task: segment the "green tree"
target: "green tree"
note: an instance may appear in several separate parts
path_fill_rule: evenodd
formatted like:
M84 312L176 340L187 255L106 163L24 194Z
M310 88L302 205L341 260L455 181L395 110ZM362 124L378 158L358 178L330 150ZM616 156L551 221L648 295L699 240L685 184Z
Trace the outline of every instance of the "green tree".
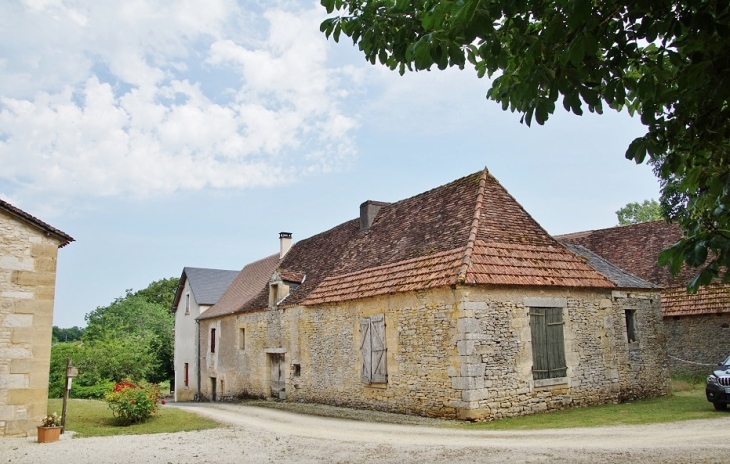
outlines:
M650 200L646 200L642 203L635 202L629 203L625 206L617 211L616 214L620 225L636 224L644 222L655 221L663 219L662 212L662 208L656 200L652 199Z
M179 278L171 277L172 278L161 279L153 282L145 288L134 293L135 296L139 296L151 303L159 304L168 309L171 309L175 295L179 282Z
M56 326L52 326L52 336L53 342L70 342L80 340L83 334L84 329L77 326L70 328L60 328Z
M86 315L87 326L83 336L83 341L95 347L116 340L122 342L131 342L141 354L150 354L149 365L142 378L154 382L164 381L173 375L173 348L174 344L173 333L174 319L169 307L148 301L142 296L128 291L125 297L116 299L110 306L100 307ZM125 376L139 378L140 372L134 373L127 370L119 370L115 378L104 374L105 379L118 380ZM102 356L104 351L99 352Z
M683 262L701 269L689 286L692 291L718 277L730 281L730 133L730 2L717 0L653 0L593 2L578 0L321 0L329 14L336 10L339 16L324 20L320 29L337 42L342 34L349 36L373 65L378 62L401 72L472 64L479 77L496 75L486 96L502 104L503 109L522 113L522 122L544 124L560 102L565 110L581 115L586 110L601 114L606 107L639 115L648 132L630 143L625 156L639 163L649 160L662 185L661 206L667 219L678 222L686 232L681 240L660 255L660 261L677 273Z

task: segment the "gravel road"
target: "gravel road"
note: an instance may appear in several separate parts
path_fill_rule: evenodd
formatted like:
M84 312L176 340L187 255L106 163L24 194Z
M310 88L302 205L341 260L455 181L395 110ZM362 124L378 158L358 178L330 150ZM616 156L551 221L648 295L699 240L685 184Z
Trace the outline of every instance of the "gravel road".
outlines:
M100 437L73 439L66 437L57 443L41 445L31 439L0 439L0 463L175 463L204 462L208 463L273 462L349 463L466 462L495 463L512 462L552 462L639 463L730 462L730 414L719 414L717 419L678 422L645 426L629 426L531 431L471 431L438 427L438 420L426 425L409 425L320 417L261 407L234 404L186 403L173 406L213 418L225 424L222 428L197 432L135 436Z

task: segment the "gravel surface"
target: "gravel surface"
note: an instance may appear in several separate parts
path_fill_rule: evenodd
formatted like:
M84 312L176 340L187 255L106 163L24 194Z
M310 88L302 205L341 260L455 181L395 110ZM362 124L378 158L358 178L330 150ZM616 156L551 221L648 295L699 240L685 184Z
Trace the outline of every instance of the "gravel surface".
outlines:
M437 463L464 462L500 463L507 462L556 462L637 463L730 462L730 414L713 419L649 425L530 431L469 431L439 426L443 422L425 419L424 425L406 425L394 422L413 419L401 416L362 412L376 416L367 421L297 414L289 411L245 404L184 403L171 405L215 419L227 425L218 429L170 434L82 438L74 440L67 436L54 444L38 444L31 438L0 438L0 463L177 463L200 462L216 463L265 462L382 463L433 462ZM333 411L321 411L331 416Z

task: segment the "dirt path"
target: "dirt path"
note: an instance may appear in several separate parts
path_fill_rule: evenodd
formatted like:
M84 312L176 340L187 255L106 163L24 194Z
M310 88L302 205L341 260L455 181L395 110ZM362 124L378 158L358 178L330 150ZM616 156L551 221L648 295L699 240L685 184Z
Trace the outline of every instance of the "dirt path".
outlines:
M137 436L102 437L73 440L66 439L50 445L38 445L30 439L0 439L0 463L69 462L87 463L138 462L170 463L195 462L227 463L232 462L376 462L380 463L433 462L595 462L599 463L652 462L730 462L730 414L716 419L653 425L531 431L468 431L425 426L400 425L318 417L244 405L220 404L186 404L174 406L216 419L228 425L224 428L198 432Z

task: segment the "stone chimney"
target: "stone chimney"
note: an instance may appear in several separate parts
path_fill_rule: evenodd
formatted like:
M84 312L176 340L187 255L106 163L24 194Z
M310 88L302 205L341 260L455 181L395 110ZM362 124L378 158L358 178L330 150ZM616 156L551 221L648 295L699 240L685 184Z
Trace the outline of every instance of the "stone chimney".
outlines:
M381 208L390 204L391 203L368 200L360 205L360 231L366 230L370 228L376 216Z
M280 240L280 259L284 257L291 247L292 237L292 233L288 232L280 232L279 236Z

